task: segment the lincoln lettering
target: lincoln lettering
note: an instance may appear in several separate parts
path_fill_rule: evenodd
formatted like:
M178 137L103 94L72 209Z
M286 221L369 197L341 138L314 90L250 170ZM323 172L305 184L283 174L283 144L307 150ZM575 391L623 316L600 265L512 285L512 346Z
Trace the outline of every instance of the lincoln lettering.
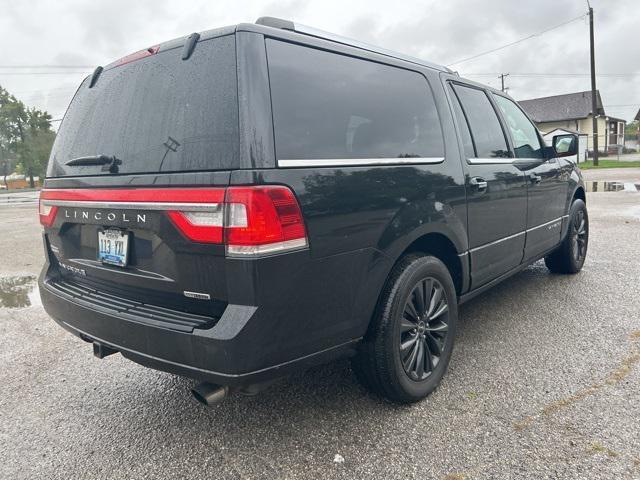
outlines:
M76 210L71 210L65 209L64 216L68 219L75 219L86 220L91 219L99 221L106 220L112 222L119 220L124 223L129 223L133 222L140 223L146 223L146 214L133 214L125 212L108 212L96 211L92 213L88 211Z

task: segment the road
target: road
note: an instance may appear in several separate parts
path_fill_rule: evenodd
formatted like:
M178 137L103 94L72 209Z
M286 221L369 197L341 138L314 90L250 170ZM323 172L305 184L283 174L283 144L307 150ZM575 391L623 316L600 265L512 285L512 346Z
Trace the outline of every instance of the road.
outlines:
M13 190L8 192L5 190L0 190L0 206L8 204L14 204L18 203L27 204L33 204L37 203L38 195L39 195L38 191L31 191Z
M591 218L590 250L583 272L574 276L551 275L540 262L460 308L459 334L449 373L438 390L426 400L413 406L396 407L366 393L356 382L346 360L292 376L256 397L234 396L210 410L194 402L187 390L195 382L144 368L115 355L102 360L93 357L90 346L62 330L48 318L39 304L33 281L43 261L40 232L33 205L0 206L0 414L0 479L131 478L292 479L429 478L454 480L483 478L640 478L640 192L590 193L587 200ZM640 171L626 171L624 180L640 180ZM588 172L591 181L598 172Z

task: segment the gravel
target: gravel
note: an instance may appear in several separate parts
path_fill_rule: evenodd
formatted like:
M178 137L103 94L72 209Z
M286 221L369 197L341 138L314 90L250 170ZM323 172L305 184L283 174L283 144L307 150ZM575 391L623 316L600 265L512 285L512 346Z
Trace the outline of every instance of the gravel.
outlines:
M115 355L102 360L94 359L90 346L62 330L49 319L38 302L33 279L43 262L39 227L34 206L0 206L0 289L0 445L0 479L128 478L346 478L449 478L640 478L640 193L594 193L587 197L591 221L590 251L583 272L574 276L551 275L540 262L460 308L461 324L450 369L439 389L425 401L406 407L393 406L365 392L357 383L346 360L294 375L255 397L233 396L217 407L207 409L193 400L187 390L195 382L144 368Z

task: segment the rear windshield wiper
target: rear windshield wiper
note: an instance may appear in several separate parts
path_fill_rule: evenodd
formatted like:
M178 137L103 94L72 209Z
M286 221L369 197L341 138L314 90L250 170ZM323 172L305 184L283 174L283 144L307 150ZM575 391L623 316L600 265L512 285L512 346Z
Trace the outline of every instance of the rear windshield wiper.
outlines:
M85 156L72 159L65 163L66 166L102 166L101 170L105 172L116 173L118 172L118 166L122 164L121 160L114 156L98 155L94 156Z

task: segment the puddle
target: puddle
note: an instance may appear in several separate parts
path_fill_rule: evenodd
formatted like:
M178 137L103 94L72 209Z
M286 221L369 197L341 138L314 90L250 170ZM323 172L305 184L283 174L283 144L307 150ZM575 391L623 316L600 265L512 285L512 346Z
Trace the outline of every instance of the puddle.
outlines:
M586 184L587 192L640 192L640 183L629 182L609 181L588 181L584 183Z
M35 276L17 276L13 277L0 277L0 307L9 308L21 308L40 304L40 299Z

